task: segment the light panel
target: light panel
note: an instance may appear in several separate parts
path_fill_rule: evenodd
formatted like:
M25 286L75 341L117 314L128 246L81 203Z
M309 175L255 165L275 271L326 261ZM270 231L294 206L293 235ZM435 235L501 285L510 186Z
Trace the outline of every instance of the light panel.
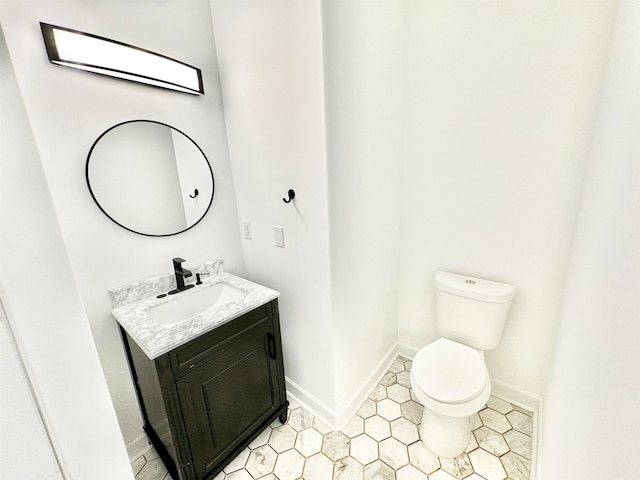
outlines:
M192 94L204 94L201 70L179 61L153 52L102 37L40 22L48 57L51 63L94 73Z

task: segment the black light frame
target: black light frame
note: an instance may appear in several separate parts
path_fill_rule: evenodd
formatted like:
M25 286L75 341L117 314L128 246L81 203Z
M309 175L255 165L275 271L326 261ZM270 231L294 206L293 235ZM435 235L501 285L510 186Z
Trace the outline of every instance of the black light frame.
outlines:
M204 89L201 70L198 68L170 57L128 44L100 36L68 28L40 22L41 29L47 53L50 63L60 66L64 66L86 72L155 87L196 95L204 95ZM137 73L125 71L94 64L89 64L62 58L58 51L54 35L56 29L104 41L177 63L192 69L197 77L198 88L196 89L165 80ZM94 69L100 69L100 71L89 70L82 67L88 67ZM130 76L126 79L118 74ZM158 83L150 83L149 81Z

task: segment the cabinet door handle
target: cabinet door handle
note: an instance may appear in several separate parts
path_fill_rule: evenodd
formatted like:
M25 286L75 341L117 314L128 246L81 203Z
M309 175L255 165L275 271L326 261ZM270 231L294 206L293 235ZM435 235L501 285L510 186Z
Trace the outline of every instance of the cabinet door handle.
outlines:
M275 336L271 333L267 333L266 336L267 342L267 346L268 354L271 359L277 359L276 351L276 347Z

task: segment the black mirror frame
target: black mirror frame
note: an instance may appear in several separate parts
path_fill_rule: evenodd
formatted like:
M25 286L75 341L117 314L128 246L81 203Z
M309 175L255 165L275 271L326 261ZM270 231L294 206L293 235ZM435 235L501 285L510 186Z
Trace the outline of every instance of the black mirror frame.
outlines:
M152 120L140 119L135 120L130 120L119 123L107 129L94 141L88 154L85 166L85 179L91 196L98 207L109 219L119 226L133 233L145 236L154 237L166 237L180 234L185 232L196 226L206 216L210 209L215 195L215 180L210 162L204 152L194 140L182 131L172 126L162 122ZM211 176L212 188L211 198L207 207L202 215L196 222L184 229L176 232L164 234L152 234L140 232L126 226L116 220L101 206L92 189L89 177L89 165L92 152L98 143L107 133L116 128L123 125L136 122L146 122L153 123L165 126L182 134L196 146L202 155L207 165Z

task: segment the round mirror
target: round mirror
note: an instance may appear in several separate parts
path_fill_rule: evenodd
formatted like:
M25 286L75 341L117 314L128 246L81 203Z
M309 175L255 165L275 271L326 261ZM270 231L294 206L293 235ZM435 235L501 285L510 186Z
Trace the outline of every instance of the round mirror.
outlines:
M94 143L89 152L86 165L86 178L91 195L101 210L113 221L127 230L147 236L168 236L183 232L197 224L207 212L212 202L214 193L214 179L210 164L202 151L195 142L181 131L163 123L146 120L135 120L121 123L105 131Z

